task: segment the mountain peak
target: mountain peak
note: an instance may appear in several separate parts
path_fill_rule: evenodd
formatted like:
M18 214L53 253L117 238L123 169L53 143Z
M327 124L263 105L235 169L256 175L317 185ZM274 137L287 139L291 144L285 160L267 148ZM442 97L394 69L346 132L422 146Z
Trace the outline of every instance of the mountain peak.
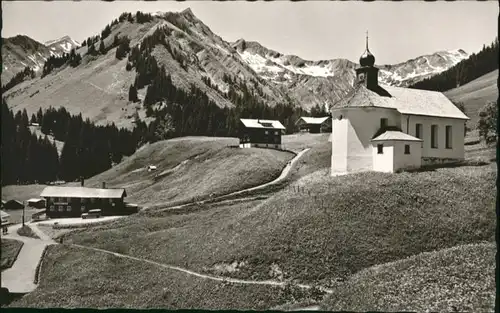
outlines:
M187 7L189 8L187 8L182 11L181 10L181 14L187 17L195 18L195 16L191 9L192 8Z
M73 46L80 46L80 43L77 42L67 35L66 35L62 37L54 40L50 40L46 42L45 43L46 46L50 46L59 43L67 43Z

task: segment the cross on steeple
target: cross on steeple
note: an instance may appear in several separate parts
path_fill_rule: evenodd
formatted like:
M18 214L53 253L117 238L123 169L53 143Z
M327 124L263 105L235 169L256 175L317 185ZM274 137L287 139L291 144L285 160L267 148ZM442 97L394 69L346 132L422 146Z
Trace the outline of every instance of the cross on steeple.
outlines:
M368 50L368 31L366 31L366 50Z

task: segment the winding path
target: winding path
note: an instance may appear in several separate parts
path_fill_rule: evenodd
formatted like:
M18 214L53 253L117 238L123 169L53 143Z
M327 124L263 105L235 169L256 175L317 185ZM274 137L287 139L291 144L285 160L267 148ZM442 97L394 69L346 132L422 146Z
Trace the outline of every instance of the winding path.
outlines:
M10 226L10 234L3 237L22 241L24 244L18 257L11 268L2 272L1 283L2 287L7 287L11 293L25 293L33 291L37 286L34 282L36 272L36 268L41 259L44 250L46 246L57 243L39 229L35 223L27 223L41 239L30 238L17 235L17 229L21 228L21 224ZM287 282L268 280L261 281L255 280L247 280L203 274L172 265L164 264L149 260L135 257L97 248L73 244L72 246L114 255L119 257L147 263L172 270L174 270L201 278L224 282L228 282L240 284L276 286L285 286ZM244 193L250 191L258 190L278 183L286 178L295 164L303 154L307 152L310 148L307 148L298 153L284 168L279 177L272 181L264 184L203 201L194 202L168 208L169 210L181 208L195 203L216 202L224 201L224 198ZM305 289L313 288L313 286L302 284L294 284L294 286ZM327 293L333 292L328 289L319 287L321 290ZM244 199L254 199L250 197ZM236 199L229 201L236 201Z
M239 284L256 285L281 286L285 286L287 282L268 280L258 281L260 280L248 280L225 277L209 275L200 273L176 266L161 263L142 258L122 254L115 252L97 248L75 244L70 244L73 246L89 250L91 250L109 254L119 257L133 260L148 263L157 266L185 273L200 278L223 282L227 282ZM293 286L305 289L313 288L313 286L305 284L293 284ZM333 293L329 288L317 287L322 291L326 293Z
M12 267L1 272L1 286L8 288L10 293L27 293L33 291L37 286L34 281L38 264L41 261L43 252L46 246L53 244L56 242L46 235L37 228L32 226L30 223L25 223L41 238L39 239L21 236L17 234L17 230L21 228L22 224L17 224L9 226L9 234L1 236L2 238L18 240L24 243L19 254Z

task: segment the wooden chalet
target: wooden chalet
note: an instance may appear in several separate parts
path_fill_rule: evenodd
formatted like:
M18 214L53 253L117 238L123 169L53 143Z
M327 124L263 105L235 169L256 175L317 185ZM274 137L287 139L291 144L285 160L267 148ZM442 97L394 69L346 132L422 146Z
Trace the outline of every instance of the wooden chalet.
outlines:
M281 149L282 147L282 142L281 137L286 128L278 121L274 120L246 119L240 119L240 123L239 136L240 142L239 146L242 148L259 147Z
M302 132L316 133L320 133L331 132L332 128L332 122L331 117L301 117L297 120L296 124Z
M100 209L103 216L122 215L128 215L136 212L137 206L134 211L130 206L125 203L126 192L124 188L116 189L110 189L106 188L103 182L103 188L72 187L52 186L45 187L40 196L46 200L47 207L46 212L47 217L52 218L79 217L90 210Z

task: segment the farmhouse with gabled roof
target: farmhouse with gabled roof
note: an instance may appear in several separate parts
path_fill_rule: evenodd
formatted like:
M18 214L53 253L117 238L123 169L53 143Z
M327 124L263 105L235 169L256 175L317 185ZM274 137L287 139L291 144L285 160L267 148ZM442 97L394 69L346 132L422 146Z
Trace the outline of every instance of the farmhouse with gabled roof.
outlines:
M279 121L275 120L247 119L240 119L240 123L239 136L240 142L239 146L242 148L259 147L281 149L282 145L281 139L282 133L286 129Z
M77 187L69 186L48 186L41 192L40 197L45 199L47 207L46 215L51 218L57 218L78 217L87 212L94 209L100 209L103 215L124 215L133 213L138 209L127 204L124 200L127 194L125 189L121 188L109 189L103 184L102 188L92 188L84 187L82 179L81 186Z
M402 169L418 168L423 165L456 162L464 159L464 151L465 123L469 118L440 92L436 92L378 85L378 69L374 66L375 58L368 48L368 37L365 52L360 59L360 68L356 69L356 79L352 90L341 100L331 107L332 119L332 142L331 171L332 175L363 171L395 172Z
M325 117L301 117L297 120L296 125L299 127L300 131L306 131L312 133L330 132L331 130L331 119L330 115Z

